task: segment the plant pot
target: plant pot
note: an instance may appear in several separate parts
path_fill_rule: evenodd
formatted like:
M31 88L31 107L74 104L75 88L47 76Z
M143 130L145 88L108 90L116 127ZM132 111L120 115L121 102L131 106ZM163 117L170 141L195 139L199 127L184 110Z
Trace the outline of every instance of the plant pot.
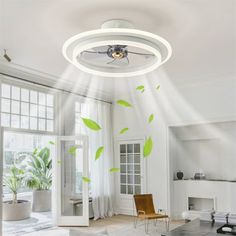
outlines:
M30 201L24 200L18 200L17 203L13 203L12 201L4 201L2 207L3 207L2 210L2 219L5 221L16 221L26 219L30 217L31 211L31 205Z
M32 211L37 212L44 212L51 211L51 190L34 190L33 193L33 198Z

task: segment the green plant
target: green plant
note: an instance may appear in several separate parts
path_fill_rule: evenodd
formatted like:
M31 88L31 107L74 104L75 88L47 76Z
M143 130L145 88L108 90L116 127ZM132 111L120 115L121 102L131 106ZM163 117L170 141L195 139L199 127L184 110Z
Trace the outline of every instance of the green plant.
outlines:
M9 172L10 173L6 174L3 180L4 184L9 188L13 195L12 201L13 203L17 203L17 193L20 187L24 184L25 172L21 169L17 168L14 164L11 168L10 166Z
M52 160L50 156L50 150L47 146L41 149L42 150L35 149L31 156L29 156L28 164L26 175L26 184L29 188L37 190L49 190L52 184Z

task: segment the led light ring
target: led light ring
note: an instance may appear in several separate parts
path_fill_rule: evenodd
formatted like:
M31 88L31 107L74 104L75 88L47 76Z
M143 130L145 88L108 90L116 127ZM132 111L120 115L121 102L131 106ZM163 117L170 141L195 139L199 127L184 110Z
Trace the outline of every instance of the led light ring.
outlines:
M121 35L125 37L135 37L139 40L146 40L153 44L157 47L161 46L160 50L166 50L166 57L158 57L164 60L159 63L154 66L148 67L143 70L137 70L132 72L124 73L115 72L111 73L107 72L101 72L98 70L93 70L89 68L85 68L85 66L81 66L76 59L76 66L85 71L91 73L103 76L116 77L125 77L139 75L147 73L155 69L159 66L167 61L171 57L172 51L170 44L166 40L159 36L151 33L134 29L112 28L108 29L103 29L95 30L84 32L74 36L69 39L64 43L62 52L64 56L67 60L73 64L75 64L74 58L74 54L72 51L72 59L68 54L68 50L74 44L78 41L78 45L88 44L88 40L94 41L100 37L108 37L117 36ZM156 52L153 47L151 53ZM112 41L117 42L116 39ZM84 46L87 50L89 48ZM133 41L131 46L134 45ZM160 51L159 54L160 56Z
M142 43L139 43L131 41L121 41L111 40L113 41L108 41L96 42L88 44L86 44L83 48L79 45L77 45L73 52L72 62L75 66L84 71L88 73L96 74L101 76L112 77L123 77L139 75L151 71L157 67L162 63L162 58L160 52L156 49L152 47ZM83 51L89 49L100 46L111 45L109 44L114 45L116 44L121 45L127 45L137 47L145 50L155 55L155 61L141 67L135 71L131 72L126 70L126 68L122 68L123 70L122 72L118 72L114 71L115 69L116 68L112 68L108 69L111 71L103 71L107 69L106 68L102 69L101 67L93 65L86 64L82 64L77 59L78 55ZM133 68L129 68L127 69L131 69ZM151 66L149 65L152 64Z

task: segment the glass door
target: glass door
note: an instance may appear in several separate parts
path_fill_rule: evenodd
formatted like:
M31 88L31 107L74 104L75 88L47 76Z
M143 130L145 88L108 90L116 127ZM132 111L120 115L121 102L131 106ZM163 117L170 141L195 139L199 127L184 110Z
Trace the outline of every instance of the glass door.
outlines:
M89 190L88 192L90 179L89 180L88 161L88 141L87 136L82 135L80 136L62 136L57 138L57 152L56 159L55 190L55 195L56 203L54 207L55 211L55 216L56 224L60 226L89 226Z

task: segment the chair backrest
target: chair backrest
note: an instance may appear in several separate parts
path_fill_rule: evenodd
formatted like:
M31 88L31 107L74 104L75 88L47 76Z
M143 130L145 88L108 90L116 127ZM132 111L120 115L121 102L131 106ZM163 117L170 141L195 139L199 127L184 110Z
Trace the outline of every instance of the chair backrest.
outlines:
M155 213L155 209L154 207L152 194L142 194L138 195L134 195L134 200L136 208L137 213L138 215L138 211L143 211L147 214L151 214Z

